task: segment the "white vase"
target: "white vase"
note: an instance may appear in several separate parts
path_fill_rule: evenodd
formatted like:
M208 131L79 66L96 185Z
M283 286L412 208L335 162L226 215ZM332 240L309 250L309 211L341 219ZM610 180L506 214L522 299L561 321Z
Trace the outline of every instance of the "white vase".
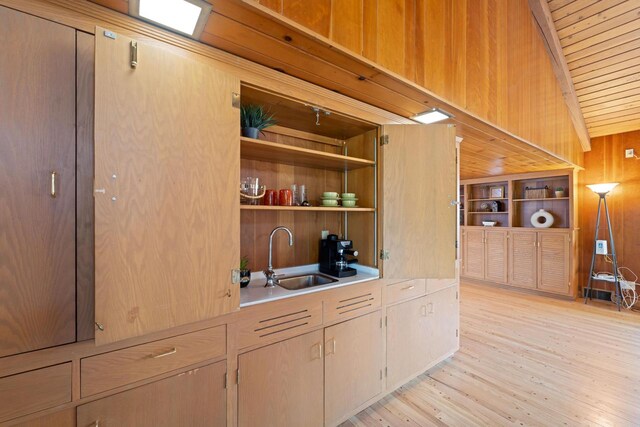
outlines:
M540 209L531 216L531 224L536 228L548 228L552 226L554 222L554 218L552 214L543 209Z

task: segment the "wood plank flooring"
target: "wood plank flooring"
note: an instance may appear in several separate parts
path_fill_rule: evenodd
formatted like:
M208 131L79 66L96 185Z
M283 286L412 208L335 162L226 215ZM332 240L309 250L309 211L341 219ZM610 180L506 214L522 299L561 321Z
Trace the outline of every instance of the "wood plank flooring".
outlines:
M606 304L596 303L585 306L580 300L574 302L523 294L516 291L463 283L461 287L461 349L455 355L345 422L343 426L595 426L640 426L640 313L626 311L619 313Z

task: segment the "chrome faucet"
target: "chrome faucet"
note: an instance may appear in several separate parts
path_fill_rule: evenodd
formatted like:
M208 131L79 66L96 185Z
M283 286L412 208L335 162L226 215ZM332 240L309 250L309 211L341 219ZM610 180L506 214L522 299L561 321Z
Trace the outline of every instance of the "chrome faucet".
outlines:
M263 272L267 280L265 287L274 287L279 284L279 282L273 270L272 259L272 247L273 237L276 232L280 230L286 231L289 236L289 246L293 246L293 237L292 233L288 228L283 226L280 226L273 229L270 235L269 240L268 268L268 269Z

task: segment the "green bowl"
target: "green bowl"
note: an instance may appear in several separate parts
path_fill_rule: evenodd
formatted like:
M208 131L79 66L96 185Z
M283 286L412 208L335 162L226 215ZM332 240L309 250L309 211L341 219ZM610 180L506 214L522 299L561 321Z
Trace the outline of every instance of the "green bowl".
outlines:
M323 198L337 198L339 193L335 192L324 192L323 194Z
M341 193L342 199L354 199L356 198L356 194L354 193Z
M322 200L322 205L325 206L329 206L333 207L334 206L338 206L338 200L336 199L326 199Z
M355 207L356 205L357 200L355 199L352 200L344 199L342 201L342 206L347 207Z

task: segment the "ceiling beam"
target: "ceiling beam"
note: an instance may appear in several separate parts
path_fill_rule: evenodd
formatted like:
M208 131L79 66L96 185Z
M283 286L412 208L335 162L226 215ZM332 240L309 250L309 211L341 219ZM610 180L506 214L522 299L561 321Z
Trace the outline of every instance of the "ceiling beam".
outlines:
M554 72L558 81L577 135L584 151L591 151L590 136L581 109L570 72L567 63L554 23L548 4L547 0L528 0L529 6L532 13L538 29L543 39L545 47L551 59Z

